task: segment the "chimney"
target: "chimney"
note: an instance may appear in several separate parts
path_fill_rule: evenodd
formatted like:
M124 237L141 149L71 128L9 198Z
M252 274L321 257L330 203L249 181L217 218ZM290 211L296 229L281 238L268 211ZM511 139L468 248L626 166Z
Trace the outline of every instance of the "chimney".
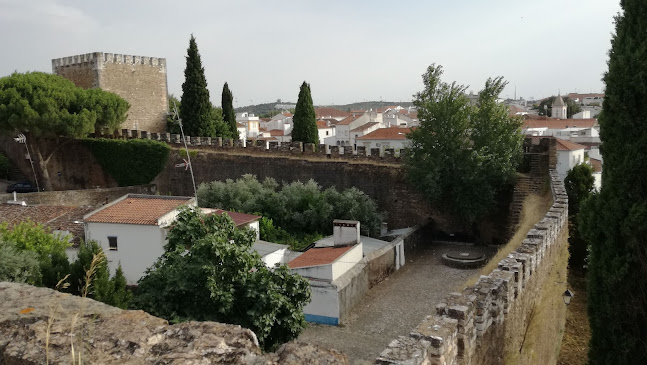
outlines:
M336 247L354 245L360 242L360 221L342 220L333 220L333 246Z

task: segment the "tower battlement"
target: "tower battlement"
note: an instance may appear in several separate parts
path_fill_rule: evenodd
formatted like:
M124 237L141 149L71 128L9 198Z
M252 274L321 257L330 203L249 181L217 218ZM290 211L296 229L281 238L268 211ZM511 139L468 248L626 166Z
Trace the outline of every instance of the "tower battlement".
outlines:
M155 57L130 55L123 54L96 52L89 53L53 59L52 60L52 69L55 74L58 67L61 67L79 65L78 66L93 64L100 67L106 64L121 64L146 65L165 68L167 59Z
M167 88L167 71L165 58L132 55L115 53L94 52L52 59L52 69L53 73L71 80L76 86L84 88L98 88L115 93L131 103L127 119L121 127L158 132L166 132L166 114L168 109Z

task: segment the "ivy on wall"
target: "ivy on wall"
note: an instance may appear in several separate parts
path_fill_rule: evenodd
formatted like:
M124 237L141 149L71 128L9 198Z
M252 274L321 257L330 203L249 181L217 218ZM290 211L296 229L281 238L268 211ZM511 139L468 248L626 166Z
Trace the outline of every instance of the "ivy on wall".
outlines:
M117 182L121 186L128 186L146 184L150 183L164 168L169 156L170 148L167 144L158 141L134 139L130 140L110 139L85 139L84 143L90 150L99 163Z

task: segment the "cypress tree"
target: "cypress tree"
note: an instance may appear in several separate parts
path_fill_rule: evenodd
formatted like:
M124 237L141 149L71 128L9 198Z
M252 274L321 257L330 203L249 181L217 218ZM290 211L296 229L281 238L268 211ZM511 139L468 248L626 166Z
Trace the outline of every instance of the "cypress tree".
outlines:
M234 139L238 139L239 136L236 124L235 115L233 104L233 95L228 86L226 81L223 87L221 103L222 103L222 112L224 121L227 125Z
M317 146L319 144L317 127L316 122L316 116L311 95L310 85L304 81L301 86L293 118L292 141L296 142L313 143Z
M643 0L621 0L622 11L615 17L616 31L612 38L608 64L609 68L603 79L606 85L602 114L599 119L604 160L601 192L585 202L580 211L583 237L590 243L588 290L588 309L592 335L589 352L590 364L647 364L647 179L647 65L647 2Z
M215 126L211 115L212 109L207 84L202 63L195 38L192 34L187 52L185 73L185 81L182 85L182 89L183 93L181 98L180 117L182 121L185 135L192 136L215 136Z

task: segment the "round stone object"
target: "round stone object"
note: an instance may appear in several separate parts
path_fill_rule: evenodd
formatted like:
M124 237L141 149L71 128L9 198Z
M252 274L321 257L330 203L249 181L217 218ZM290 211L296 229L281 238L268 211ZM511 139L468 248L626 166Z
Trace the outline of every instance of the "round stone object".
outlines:
M476 252L464 251L451 251L442 255L442 258L445 263L449 265L464 268L471 268L480 266L484 264L486 260L485 255L481 253Z

